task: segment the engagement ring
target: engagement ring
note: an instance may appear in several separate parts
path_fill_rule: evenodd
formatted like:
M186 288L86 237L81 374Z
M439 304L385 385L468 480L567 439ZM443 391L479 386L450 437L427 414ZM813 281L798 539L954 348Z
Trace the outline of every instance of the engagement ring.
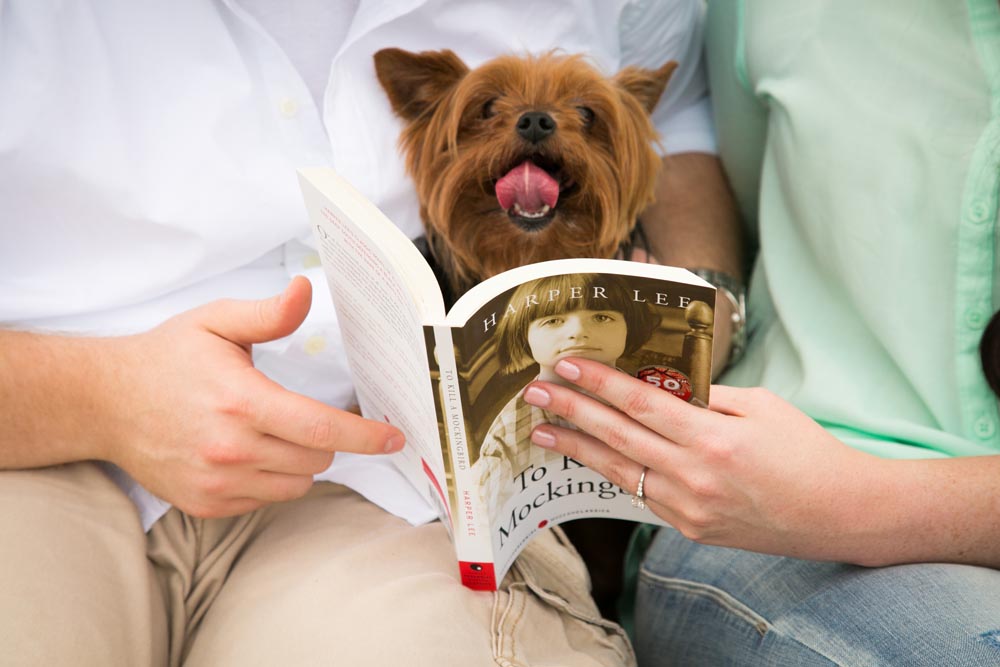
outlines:
M644 498L644 492L643 490L645 477L649 467L644 467L640 476L636 492L631 500L632 506L640 510L645 509L646 505Z

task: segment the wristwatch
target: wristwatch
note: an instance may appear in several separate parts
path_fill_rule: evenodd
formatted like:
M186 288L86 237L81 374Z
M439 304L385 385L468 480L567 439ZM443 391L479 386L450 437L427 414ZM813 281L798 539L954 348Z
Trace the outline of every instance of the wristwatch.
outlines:
M726 366L734 364L741 358L746 348L747 337L746 324L746 288L742 281L726 273L709 269L699 268L689 268L688 270L712 285L731 302L733 310L732 315L731 344Z

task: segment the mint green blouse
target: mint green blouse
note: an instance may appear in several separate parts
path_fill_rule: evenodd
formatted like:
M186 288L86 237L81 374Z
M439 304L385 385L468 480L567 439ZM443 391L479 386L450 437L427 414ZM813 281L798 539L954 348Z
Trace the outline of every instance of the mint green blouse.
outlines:
M842 441L877 455L893 458L980 455L1000 452L998 403L984 380L977 351L982 331L998 305L997 223L1000 176L1000 3L996 0L752 0L709 0L706 36L709 72L721 154L752 237L759 245L749 293L749 346L744 360L721 378L727 384L768 387L806 412Z
M748 297L749 344L743 360L720 378L724 384L767 387L799 407L845 443L882 457L905 458L1000 454L1000 413L981 371L978 352L979 337L999 303L996 226L1000 180L1000 1L982 0L709 0L706 30L707 58L720 153L757 252ZM632 599L639 562L653 535L649 525L634 533L626 567L627 586L620 606L623 624L631 631Z

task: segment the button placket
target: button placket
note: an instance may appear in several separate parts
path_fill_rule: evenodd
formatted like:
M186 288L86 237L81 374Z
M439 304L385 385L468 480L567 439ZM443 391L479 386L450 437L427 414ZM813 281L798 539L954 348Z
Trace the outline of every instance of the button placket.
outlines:
M975 201L970 208L968 215L969 220L975 224L982 224L988 220L990 212L990 205L984 200L980 199Z
M974 431L977 436L982 439L990 439L996 432L996 425L994 420L987 416L983 415L976 420L973 426Z
M321 335L312 335L305 340L303 346L306 353L311 356L315 356L321 352L326 348L327 342L325 337Z
M983 306L975 305L968 308L965 312L965 323L970 329L979 330L984 328L988 320L989 315L987 309Z
M299 106L295 99L288 97L283 97L278 104L279 113L286 118L293 118L298 114Z

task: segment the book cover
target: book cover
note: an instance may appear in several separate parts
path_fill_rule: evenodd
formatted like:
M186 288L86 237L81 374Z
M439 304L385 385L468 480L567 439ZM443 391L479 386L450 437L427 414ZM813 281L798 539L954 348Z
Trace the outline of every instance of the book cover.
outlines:
M305 169L298 173L337 311L361 410L365 417L393 423L405 433L409 445L393 461L449 525L464 585L493 591L517 555L538 531L578 517L600 517L662 523L650 510L633 507L630 494L574 460L529 443L530 431L539 423L552 422L567 426L556 416L523 402L522 389L535 378L554 379L552 368L559 359L572 356L595 359L694 404L707 405L711 371L714 288L689 272L673 267L604 259L564 259L518 267L476 285L447 310L432 269L412 243L370 202L330 169Z

